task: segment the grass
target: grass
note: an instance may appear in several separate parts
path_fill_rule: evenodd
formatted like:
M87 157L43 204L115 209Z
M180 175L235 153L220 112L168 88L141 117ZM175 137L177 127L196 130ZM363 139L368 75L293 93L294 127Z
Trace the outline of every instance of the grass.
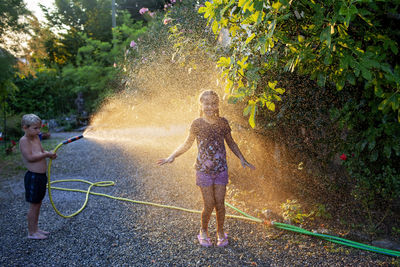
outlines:
M18 176L22 176L26 169L23 163L21 154L19 150L19 144L17 143L14 150L11 154L7 155L5 152L4 146L1 142L0 147L0 179L2 180L11 177ZM62 139L50 138L51 139L42 140L43 149L48 151L54 149L56 145L60 143Z

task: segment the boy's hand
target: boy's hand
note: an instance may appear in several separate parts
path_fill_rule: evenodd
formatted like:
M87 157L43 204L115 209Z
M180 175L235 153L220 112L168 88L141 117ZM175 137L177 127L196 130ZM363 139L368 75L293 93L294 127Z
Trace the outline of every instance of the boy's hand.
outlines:
M163 159L159 159L157 162L157 164L161 166L162 165L166 164L167 163L172 163L174 161L174 157L170 157Z
M56 159L57 158L57 154L53 152L47 152L47 157L48 157L52 159Z
M244 168L248 167L253 170L257 169L254 167L256 166L254 166L250 163L245 160L242 160L241 163Z

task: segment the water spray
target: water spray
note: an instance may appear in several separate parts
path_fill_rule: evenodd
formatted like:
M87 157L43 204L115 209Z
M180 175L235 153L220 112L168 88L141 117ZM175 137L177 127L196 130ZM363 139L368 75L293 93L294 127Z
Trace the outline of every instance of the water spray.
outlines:
M64 218L70 218L77 215L86 207L88 200L90 194L107 197L112 199L139 204L149 205L162 208L174 209L194 213L201 213L202 211L167 205L143 201L134 200L126 198L118 197L113 196L101 193L91 192L92 187L96 186L103 187L112 186L116 184L112 181L104 181L93 183L92 182L80 179L71 179L51 181L51 175L50 173L52 160L50 159L48 166L48 192L50 201L56 213ZM225 201L226 206L243 215L233 215L227 214L226 217L244 220L257 223L262 223L266 226L312 236L317 237L324 240L343 245L367 251L395 257L400 257L400 251L391 250L368 245L356 242L342 238L325 234L315 233L293 225L278 222L274 221L269 218L262 219L254 217L244 212ZM85 201L80 209L69 215L64 215L56 208L51 195L51 189L85 193L86 195ZM55 187L51 185L58 182L81 182L89 184L88 190ZM54 154L61 146L83 138L83 134L66 140L57 145L54 150Z

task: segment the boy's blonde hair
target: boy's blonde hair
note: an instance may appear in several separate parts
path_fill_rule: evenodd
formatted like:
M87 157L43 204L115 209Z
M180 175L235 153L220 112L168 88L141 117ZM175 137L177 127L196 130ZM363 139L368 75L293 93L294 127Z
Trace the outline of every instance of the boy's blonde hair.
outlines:
M24 114L21 121L21 126L24 127L24 126L29 127L32 125L37 124L41 124L41 120L37 115L33 114Z

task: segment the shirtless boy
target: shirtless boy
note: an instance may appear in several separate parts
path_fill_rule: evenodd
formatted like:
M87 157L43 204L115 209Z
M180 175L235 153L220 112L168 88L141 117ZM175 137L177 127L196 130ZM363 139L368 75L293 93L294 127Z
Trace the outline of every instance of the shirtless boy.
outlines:
M41 119L34 114L27 114L22 117L22 128L26 134L19 140L19 145L23 161L28 170L24 179L26 201L31 203L27 214L28 228L28 239L46 239L49 232L47 232L38 228L38 224L40 209L46 190L47 179L46 172L47 165L46 158L54 159L58 156L54 153L43 150L39 137L41 126Z

